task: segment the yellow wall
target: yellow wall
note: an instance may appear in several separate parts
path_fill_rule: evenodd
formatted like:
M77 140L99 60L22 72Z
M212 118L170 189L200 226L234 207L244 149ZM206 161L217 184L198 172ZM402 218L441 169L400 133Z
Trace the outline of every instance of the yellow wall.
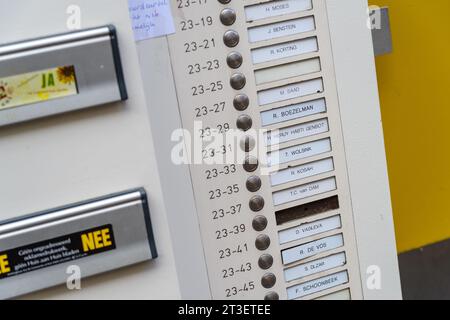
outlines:
M377 58L377 66L390 179L398 248L402 252L450 238L450 20L448 16L450 12L450 0L371 0L372 5L389 6L395 53Z

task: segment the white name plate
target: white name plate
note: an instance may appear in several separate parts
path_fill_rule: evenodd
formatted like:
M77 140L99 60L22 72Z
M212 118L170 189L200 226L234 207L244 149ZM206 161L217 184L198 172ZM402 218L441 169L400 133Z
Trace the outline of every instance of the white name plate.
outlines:
M324 90L323 82L321 78L288 85L281 87L265 90L258 92L258 101L260 106L302 97L323 92Z
M349 289L345 289L337 292L332 293L328 295L323 296L316 299L314 300L322 300L327 301L325 300L334 301L347 301L351 300L351 294Z
M321 160L303 165L298 166L290 168L274 173L270 176L272 186L276 186L294 181L303 179L325 173L330 172L334 170L334 163L332 157L327 159Z
M303 264L286 270L284 272L286 283L294 280L300 279L319 273L340 267L344 266L346 263L346 257L345 253L340 253L335 255L334 255Z
M301 118L317 114L327 112L325 99L320 99L293 105L283 107L271 110L266 111L261 113L262 121L262 126L267 126L284 122Z
M320 134L325 133L329 131L329 125L327 119L323 119L314 121L294 126L271 131L265 134L266 146L276 145L298 139L300 139Z
M288 299L296 299L300 298L317 293L339 286L345 284L349 282L347 270L339 273L324 277L298 285L291 287L287 289Z
M308 223L289 229L279 232L279 240L280 244L283 244L317 235L323 233L333 230L340 229L342 226L341 219L339 215L324 219L310 223Z
M343 234L333 236L329 237L305 244L289 249L283 251L282 253L283 263L286 265L299 261L303 260L321 253L333 250L344 246Z
M336 178L331 178L308 184L277 192L274 193L273 196L274 205L276 206L295 201L300 200L335 190L337 189Z
M301 76L314 73L322 71L321 70L320 58L314 58L312 59L304 60L272 67L264 69L256 70L255 75L256 84L259 85L263 84Z
M245 12L247 21L255 21L263 19L285 15L303 11L311 10L313 7L312 0L285 0L253 5L249 6L245 8Z
M290 36L315 30L315 20L313 16L292 20L266 25L251 28L248 30L249 38L250 43L275 39L282 37Z
M316 37L313 37L300 40L259 48L252 50L252 59L254 64L258 64L277 60L318 51L318 43Z
M321 154L326 153L331 151L331 140L329 138L311 142L272 152L269 152L267 162L270 167L271 166L288 163Z

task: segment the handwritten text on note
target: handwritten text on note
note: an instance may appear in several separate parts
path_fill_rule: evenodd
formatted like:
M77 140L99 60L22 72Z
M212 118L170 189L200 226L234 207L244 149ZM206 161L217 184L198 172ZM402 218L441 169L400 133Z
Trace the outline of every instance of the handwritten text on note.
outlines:
M156 37L167 35L175 32L175 29L170 4L170 0L129 0L129 11L136 42L139 41Z

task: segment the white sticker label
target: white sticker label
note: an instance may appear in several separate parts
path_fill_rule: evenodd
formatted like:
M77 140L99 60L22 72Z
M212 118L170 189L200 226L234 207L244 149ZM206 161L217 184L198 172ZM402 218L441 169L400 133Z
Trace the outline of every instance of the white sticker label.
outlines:
M318 50L318 46L317 37L312 37L314 38L309 38L270 46L259 48L252 50L252 59L254 64L258 64L291 57L308 53L317 52Z
M280 244L283 244L317 235L323 233L341 228L342 227L340 215L332 217L310 223L303 224L299 226L285 230L279 232L279 240Z
M334 171L334 163L332 158L327 159L321 160L303 165L298 166L290 168L274 173L270 176L272 186L276 186L294 181L303 179L321 174L328 172Z
M289 300L300 298L320 292L339 286L345 284L349 282L347 270L339 273L324 277L298 285L291 287L287 289L288 298Z
M277 192L274 193L273 196L274 205L276 206L295 201L300 200L335 190L337 189L336 178L331 178L308 184Z
M260 106L302 97L314 94L321 93L324 91L323 82L321 78L293 84L281 87L270 89L258 92L258 101Z
M286 282L296 280L310 276L319 273L340 267L344 266L346 263L346 257L345 253L340 253L335 255L334 255L303 264L292 268L287 269L284 273Z
M322 119L320 120L314 121L286 128L271 131L265 134L266 146L276 145L294 140L312 136L328 132L329 130L328 119Z
M310 16L303 18L287 21L266 25L250 28L248 32L249 36L249 41L252 43L262 41L270 40L282 37L294 35L301 33L309 32L315 30L315 22L314 17Z
M175 29L170 4L170 0L128 0L129 6L129 12L133 30L136 41L140 41L174 33Z
M301 118L320 113L326 112L326 104L325 99L317 99L319 100L310 101L298 104L288 106L266 111L261 113L262 121L262 126L267 126L284 122Z
M247 21L254 21L268 18L273 17L295 13L300 11L304 11L311 10L313 6L311 0L284 0L255 5L249 6L245 8L245 10Z
M329 138L324 139L303 144L284 149L278 151L270 152L267 159L268 166L273 166L303 159L317 155L329 152L331 151L331 142Z
M286 265L299 261L303 260L321 253L329 251L342 247L344 244L343 234L333 236L329 237L305 244L289 249L283 251L282 253L283 263Z

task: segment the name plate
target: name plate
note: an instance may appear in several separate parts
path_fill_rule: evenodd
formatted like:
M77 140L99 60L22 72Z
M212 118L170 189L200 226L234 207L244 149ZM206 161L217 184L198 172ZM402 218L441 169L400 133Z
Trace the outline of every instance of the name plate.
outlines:
M317 235L323 233L333 230L338 229L342 227L341 219L339 215L324 219L310 223L303 224L299 226L279 232L279 240L280 244L283 244Z
M334 171L334 165L332 157L327 159L321 160L303 165L287 169L274 173L270 177L272 186L275 186L310 177L328 172Z
M344 246L344 242L343 235L339 234L305 244L289 249L283 251L282 254L283 263L286 265L312 257L319 254L339 248Z
M335 255L334 255L303 264L292 268L287 269L284 273L286 282L288 282L303 278L319 273L340 267L344 266L346 263L346 257L345 253L340 253Z
M299 98L310 95L315 94L322 93L324 90L323 82L321 78L288 85L281 87L265 90L258 92L258 101L260 106L283 101Z
M310 16L303 18L287 21L266 25L250 28L248 32L249 37L249 41L252 43L269 40L276 39L282 37L290 36L315 30L315 21L314 17Z
M331 151L331 142L329 138L324 139L303 144L280 150L278 151L268 153L268 165L271 166L287 163L303 159Z
M325 133L329 131L329 125L327 119L323 119L315 121L290 127L272 131L265 134L266 144L268 146L275 145L287 142L298 139L300 139L320 134Z
M336 178L331 178L308 184L277 192L274 193L273 196L274 205L280 205L291 202L307 198L328 192L333 191L337 189Z
M281 65L255 71L255 76L256 84L259 85L263 84L301 76L314 73L322 71L321 70L320 58L312 58L314 59L309 59Z
M261 113L262 123L263 126L267 126L297 119L317 114L327 112L325 99L319 99L315 100L274 109L267 111Z
M316 37L313 37L285 43L273 45L252 50L252 59L254 64L258 64L277 60L318 51L318 43Z
M298 285L292 287L287 290L289 300L296 299L300 298L317 293L339 286L345 284L349 282L348 274L346 270L345 271L328 276L324 277Z
M351 294L349 289L347 289L340 291L336 292L320 297L314 300L320 300L339 301L347 301L351 300Z
M311 10L313 7L312 0L287 0L283 1L278 1L260 4L249 6L245 8L245 12L247 21L255 21L278 16L290 14L303 11Z

